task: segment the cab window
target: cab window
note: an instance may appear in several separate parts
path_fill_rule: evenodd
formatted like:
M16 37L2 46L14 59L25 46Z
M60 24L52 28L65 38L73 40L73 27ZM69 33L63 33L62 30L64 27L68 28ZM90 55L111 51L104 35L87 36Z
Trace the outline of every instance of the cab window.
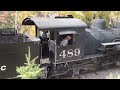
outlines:
M75 34L77 34L77 32L76 31L71 29L72 30L68 29L66 30L62 30L57 33L58 34L57 38L57 42L58 46L64 46L73 45L73 44L75 41Z
M64 35L59 35L58 37L58 41L57 39L58 43L57 41L58 46L63 46L72 45L73 43L73 36L75 35L71 34L68 34Z

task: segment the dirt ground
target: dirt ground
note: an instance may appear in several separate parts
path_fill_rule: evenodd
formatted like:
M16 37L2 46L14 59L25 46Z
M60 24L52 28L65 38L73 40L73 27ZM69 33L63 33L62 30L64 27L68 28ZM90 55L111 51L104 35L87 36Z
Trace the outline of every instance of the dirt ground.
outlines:
M80 77L81 78L75 77L71 79L120 79L120 68L112 68L114 69L103 70L92 73L81 74Z

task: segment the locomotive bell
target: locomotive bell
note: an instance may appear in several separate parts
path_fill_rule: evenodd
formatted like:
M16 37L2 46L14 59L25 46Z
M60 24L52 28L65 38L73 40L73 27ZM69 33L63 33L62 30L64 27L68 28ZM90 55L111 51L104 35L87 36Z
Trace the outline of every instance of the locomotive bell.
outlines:
M106 21L103 19L97 19L93 20L92 28L98 29L105 30L106 26Z

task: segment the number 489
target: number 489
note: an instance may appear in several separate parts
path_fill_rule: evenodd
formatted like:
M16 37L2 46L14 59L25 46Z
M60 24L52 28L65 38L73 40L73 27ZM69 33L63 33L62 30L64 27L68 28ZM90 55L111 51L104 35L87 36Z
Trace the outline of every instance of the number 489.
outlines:
M59 56L63 57L64 58L68 57L79 56L80 54L80 49L78 48L74 49L73 51L73 49L65 50L62 51Z

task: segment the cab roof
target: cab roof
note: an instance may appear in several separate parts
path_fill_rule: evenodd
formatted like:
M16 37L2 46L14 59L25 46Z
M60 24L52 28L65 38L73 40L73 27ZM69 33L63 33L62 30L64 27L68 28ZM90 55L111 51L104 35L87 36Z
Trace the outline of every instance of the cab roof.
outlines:
M69 28L86 28L87 26L84 22L79 19L71 18L66 18L62 19L64 18L58 19L60 18L53 18L55 19L51 18L36 18L30 17L32 18L25 18L22 23L22 25L35 25L40 29L42 30L47 29L58 29L56 28L60 29L64 28L62 29Z

